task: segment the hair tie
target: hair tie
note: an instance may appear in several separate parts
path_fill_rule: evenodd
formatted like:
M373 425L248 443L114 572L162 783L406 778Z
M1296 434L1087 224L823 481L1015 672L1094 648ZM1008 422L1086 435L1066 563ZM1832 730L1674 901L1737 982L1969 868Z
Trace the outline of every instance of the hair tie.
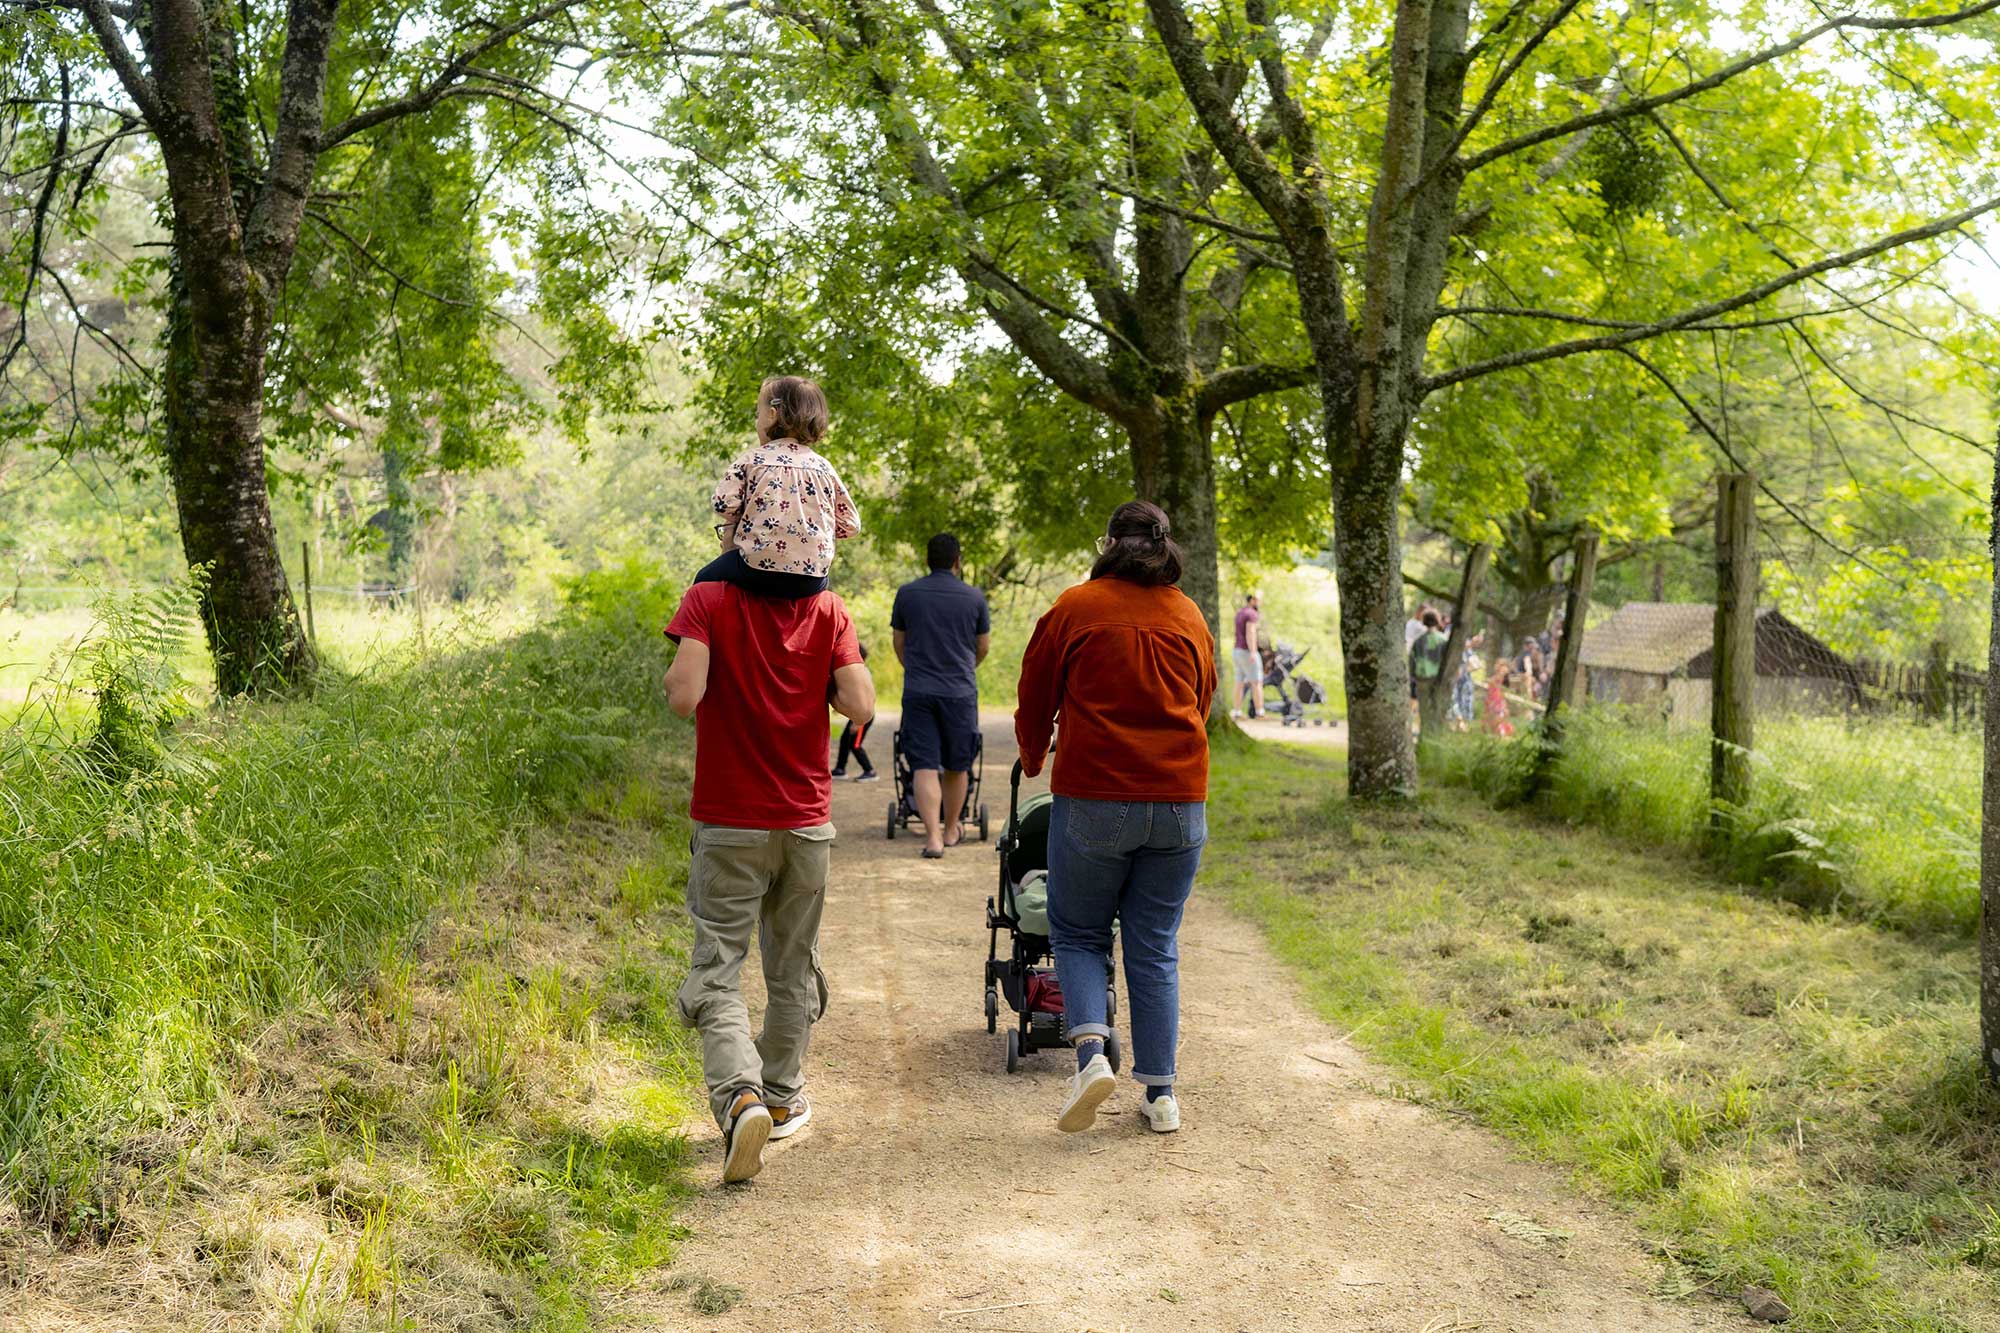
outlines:
M1156 522L1152 525L1151 534L1155 541L1161 541L1165 540L1167 534L1165 525Z

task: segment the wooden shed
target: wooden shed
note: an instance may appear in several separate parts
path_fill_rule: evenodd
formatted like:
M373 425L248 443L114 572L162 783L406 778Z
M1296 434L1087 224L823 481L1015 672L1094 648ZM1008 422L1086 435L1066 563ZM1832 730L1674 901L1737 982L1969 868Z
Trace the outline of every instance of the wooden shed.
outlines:
M1708 604L1631 603L1585 633L1580 658L1583 696L1594 701L1658 708L1676 727L1708 724L1715 610ZM1760 712L1839 712L1861 704L1860 681L1853 664L1772 607L1757 611L1755 708Z

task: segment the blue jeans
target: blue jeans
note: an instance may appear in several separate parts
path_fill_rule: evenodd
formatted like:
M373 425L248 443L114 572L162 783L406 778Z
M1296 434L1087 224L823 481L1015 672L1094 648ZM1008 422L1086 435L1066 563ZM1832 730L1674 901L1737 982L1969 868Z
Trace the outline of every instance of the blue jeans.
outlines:
M1049 832L1049 908L1050 936L1071 1038L1108 1035L1106 981L1110 974L1113 923L1120 924L1130 1005L1133 1075L1142 1085L1170 1085L1174 1080L1178 1030L1178 931L1206 841L1205 803L1127 802L1076 799L1055 796Z

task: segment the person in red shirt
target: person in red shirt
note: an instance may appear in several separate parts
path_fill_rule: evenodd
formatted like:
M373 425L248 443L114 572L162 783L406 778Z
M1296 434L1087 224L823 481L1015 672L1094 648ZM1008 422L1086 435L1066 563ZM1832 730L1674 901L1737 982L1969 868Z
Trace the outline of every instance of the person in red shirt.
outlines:
M817 962L818 937L834 829L830 821L831 779L826 762L828 705L860 724L872 720L875 692L846 607L833 592L790 601L753 595L728 582L690 586L665 633L680 645L664 680L669 703L677 714L696 718L696 759L690 813L694 826L686 901L695 932L689 975L677 994L681 1015L700 1032L711 1107L725 1138L724 1182L746 1181L760 1170L765 1143L795 1133L812 1114L804 1089L804 1064L811 1026L825 1010L828 988ZM767 996L763 1031L753 1039L739 976L753 936L759 939Z
M1131 1013L1133 1077L1147 1089L1140 1113L1148 1127L1163 1134L1179 1128L1180 1114L1173 1090L1178 1029L1178 930L1206 842L1207 715L1217 684L1214 638L1198 607L1177 588L1183 559L1162 509L1134 500L1114 511L1089 581L1063 593L1038 623L1023 660L1015 725L1023 768L1031 776L1041 772L1058 721L1063 734L1053 762L1048 882L1050 937L1078 1066L1057 1124L1066 1133L1088 1128L1116 1083L1104 1054L1113 923L1120 923Z

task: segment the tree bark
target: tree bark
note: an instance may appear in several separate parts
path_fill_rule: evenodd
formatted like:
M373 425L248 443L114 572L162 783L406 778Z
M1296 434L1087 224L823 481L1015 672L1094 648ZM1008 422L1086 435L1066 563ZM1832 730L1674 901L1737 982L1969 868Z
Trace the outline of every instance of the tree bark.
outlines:
M297 229L297 210L288 206L261 220L256 245L247 244L244 217L256 210L259 193L247 96L228 11L210 12L207 0L148 0L137 23L152 81L135 68L119 70L158 138L173 220L167 359L163 370L164 446L188 562L210 567L202 611L221 696L309 686L317 663L291 597L271 519L262 428L265 361L271 329L272 292L284 275ZM280 133L285 145L302 142L304 154L270 182L302 203L319 132L320 84L288 87ZM286 65L289 86L316 68L323 80L333 1L297 0L288 16Z
M1752 700L1755 678L1757 568L1753 548L1755 483L1748 474L1728 473L1718 477L1717 538L1717 595L1711 664L1711 833L1725 834L1729 820L1749 801L1751 780L1749 752L1754 742Z
M1478 541L1468 551L1452 613L1452 624L1443 653L1439 674L1420 699L1420 722L1423 734L1429 735L1441 728L1467 641L1471 635L1470 619L1478 605L1480 587L1491 552L1490 544Z
M2000 1084L2000 564L1996 564L1991 597L1992 612L1984 706L1984 759L1982 803L1981 908L1979 932L1979 962L1981 1025L1981 1065L1989 1079ZM1989 552L2000 558L2000 455L1996 455L1995 474L1990 499Z
M194 310L223 306L217 301L198 302L177 293L170 319L169 352L164 370L165 450L176 502L184 553L191 567L208 566L209 577L201 609L221 697L292 690L310 685L317 664L310 642L301 627L281 559L269 502L262 428L264 362L268 335L255 298L229 318L202 320ZM213 280L206 266L183 262L178 286ZM256 279L247 277L238 290L257 292Z
M1180 588L1197 606L1220 643L1219 560L1211 421L1203 417L1183 398L1163 402L1159 410L1142 414L1126 427L1131 450L1136 497L1158 504L1170 517L1173 537L1185 556Z
M1573 567L1568 586L1563 630L1552 669L1544 716L1544 727L1551 742L1561 724L1557 714L1564 708L1573 706L1587 613L1594 588L1599 541L1595 532L1582 535L1576 542Z
M1399 505L1403 440L1400 431L1388 440L1371 439L1365 423L1340 422L1348 438L1339 447L1333 477L1334 540L1349 730L1348 780L1350 796L1359 800L1407 799L1417 788L1415 749L1409 713L1409 676L1404 640Z

